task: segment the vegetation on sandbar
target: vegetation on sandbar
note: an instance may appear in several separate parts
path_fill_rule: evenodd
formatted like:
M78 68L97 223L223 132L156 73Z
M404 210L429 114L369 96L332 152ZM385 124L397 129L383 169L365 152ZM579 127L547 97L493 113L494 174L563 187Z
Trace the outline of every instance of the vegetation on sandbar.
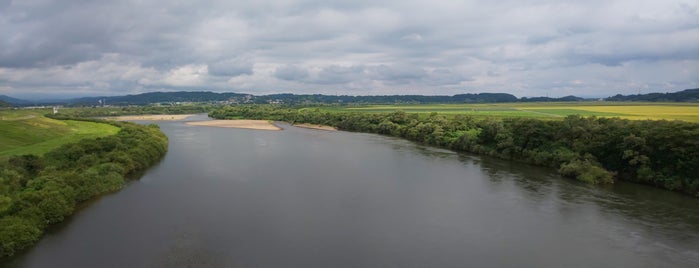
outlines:
M558 120L512 117L505 118L477 117L459 114L447 116L436 113L422 114L399 111L387 113L377 113L342 111L330 111L319 109L294 109L270 105L227 106L213 111L208 115L218 119L240 118L278 120L293 123L308 123L332 126L341 130L374 133L405 138L409 140L456 150L475 153L539 165L557 168L560 174L593 184L610 183L618 179L646 184L699 196L699 149L699 124L680 121L631 120L616 118L583 117L578 115L571 115Z

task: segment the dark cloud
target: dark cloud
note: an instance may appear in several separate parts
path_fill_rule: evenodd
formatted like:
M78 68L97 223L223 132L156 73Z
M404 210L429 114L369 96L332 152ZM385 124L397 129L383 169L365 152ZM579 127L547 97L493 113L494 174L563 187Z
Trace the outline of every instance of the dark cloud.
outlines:
M633 0L605 1L434 1L415 0L361 1L268 0L252 1L213 0L203 4L199 1L16 1L0 0L0 94L55 91L84 93L88 92L121 93L160 89L193 89L266 91L271 89L309 93L332 87L333 93L368 92L381 94L400 93L406 86L427 93L453 94L476 89L480 91L506 91L522 95L568 95L573 89L591 94L608 94L611 87L621 93L636 92L638 88L657 87L660 92L699 86L699 19L699 3L683 0L653 1L640 4Z

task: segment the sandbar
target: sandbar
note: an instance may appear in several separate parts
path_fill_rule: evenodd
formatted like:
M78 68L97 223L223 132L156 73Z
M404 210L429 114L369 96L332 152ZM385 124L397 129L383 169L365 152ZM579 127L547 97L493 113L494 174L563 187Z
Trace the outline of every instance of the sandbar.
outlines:
M329 126L322 125L310 124L305 123L303 124L296 124L293 126L304 128L314 129L332 131L337 131L337 128Z
M109 120L120 121L137 121L141 120L152 121L172 121L183 120L191 116L193 116L196 114L164 114L162 115L136 115L124 116L104 117L103 119Z
M283 130L279 127L266 120L209 120L207 121L201 121L187 122L188 125L201 126L221 127L230 128L240 128L262 130Z

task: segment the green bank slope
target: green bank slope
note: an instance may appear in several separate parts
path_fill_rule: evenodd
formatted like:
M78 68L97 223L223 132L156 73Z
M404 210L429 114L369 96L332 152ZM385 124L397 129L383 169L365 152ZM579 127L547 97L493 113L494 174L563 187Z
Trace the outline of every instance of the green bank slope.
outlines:
M33 111L14 111L3 115L0 127L0 142L4 156L0 156L0 257L11 256L35 243L42 235L46 227L59 222L73 213L78 204L97 196L118 190L130 179L138 178L145 170L159 161L167 152L168 140L157 125L140 125L123 122L107 122L87 119L61 120L46 118Z
M42 115L49 110L6 110L0 112L0 158L16 155L23 155L27 154L42 155L65 144L74 143L84 139L110 136L117 134L119 128L115 126L103 123L69 120L59 120L47 118Z

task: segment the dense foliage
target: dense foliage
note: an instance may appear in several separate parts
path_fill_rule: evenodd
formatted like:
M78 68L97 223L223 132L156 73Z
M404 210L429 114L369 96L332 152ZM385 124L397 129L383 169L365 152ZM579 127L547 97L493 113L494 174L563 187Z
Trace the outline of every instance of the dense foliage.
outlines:
M434 113L428 115L410 114L401 111L388 113L327 112L319 109L289 109L271 105L259 106L226 107L211 112L209 116L220 119L244 118L277 120L295 123L307 123L329 125L342 130L375 133L400 137L432 145L557 168L561 174L591 183L610 183L617 179L642 183L699 196L699 124L676 121L633 121L615 118L605 118L569 116L562 120L544 120L525 118L481 119L460 115L448 117Z
M46 226L61 221L73 212L77 204L98 195L120 189L128 178L133 178L148 167L156 163L166 152L168 143L167 138L156 125L143 126L130 123L112 122L121 129L116 135L93 139L86 139L76 143L65 145L40 157L33 155L14 156L0 162L0 256L11 255L37 241Z

